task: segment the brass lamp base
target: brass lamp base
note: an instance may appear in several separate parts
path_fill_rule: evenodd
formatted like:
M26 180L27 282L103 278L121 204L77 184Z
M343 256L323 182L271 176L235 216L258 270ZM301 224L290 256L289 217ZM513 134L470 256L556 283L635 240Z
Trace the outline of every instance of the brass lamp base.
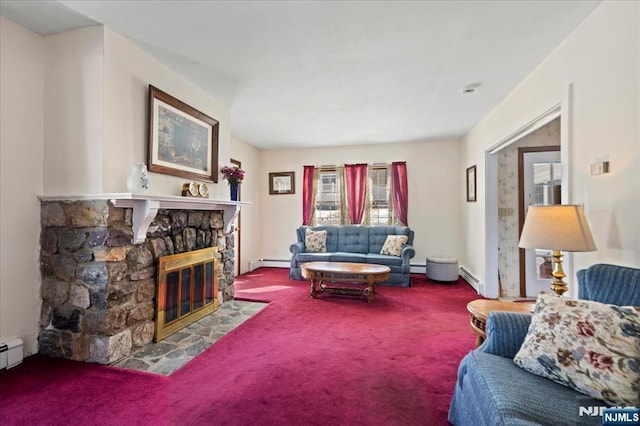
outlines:
M551 289L557 294L561 296L568 290L568 285L562 280L566 275L564 272L562 265L562 252L557 250L553 252L553 258L554 267L552 275L553 275L553 279L551 283Z

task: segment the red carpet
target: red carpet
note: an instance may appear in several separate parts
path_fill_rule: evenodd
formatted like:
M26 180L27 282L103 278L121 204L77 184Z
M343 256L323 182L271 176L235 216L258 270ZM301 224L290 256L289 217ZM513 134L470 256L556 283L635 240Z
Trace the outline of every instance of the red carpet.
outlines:
M166 425L169 413L168 405L169 397L168 391L170 378L158 375L37 355L26 358L20 366L0 372L0 425L136 425Z
M431 283L419 275L414 275L414 286L410 288L378 287L375 301L371 304L360 298L321 295L318 299L310 299L308 282L287 280L287 269L262 268L237 278L237 298L271 301L270 305L168 378L104 367L32 356L21 366L0 374L0 418L3 424L90 424L254 425L445 425L459 361L474 346L474 337L469 328L466 303L478 296L463 280L453 285ZM8 377L11 389L4 385Z

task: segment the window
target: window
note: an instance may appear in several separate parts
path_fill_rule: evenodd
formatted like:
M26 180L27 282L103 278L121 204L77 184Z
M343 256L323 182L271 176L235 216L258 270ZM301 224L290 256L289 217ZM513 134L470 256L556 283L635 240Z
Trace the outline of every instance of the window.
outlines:
M315 189L312 218L310 222L312 226L333 225L344 225L350 223L345 186L344 167L339 166L330 168L326 167L316 168L315 179ZM362 225L394 225L400 223L393 208L391 182L391 165L377 164L368 166L366 175L366 193L365 210L362 221Z
M370 225L388 225L392 224L392 204L390 198L391 193L390 188L389 168L386 166L371 166L368 171L369 175L370 201L367 218Z
M340 188L341 180L337 169L323 169L318 172L315 211L315 225L339 225L342 221L342 200Z
M556 161L552 162L537 162L533 164L533 168L534 174L533 178L534 190L534 205L544 205L561 204L561 163Z

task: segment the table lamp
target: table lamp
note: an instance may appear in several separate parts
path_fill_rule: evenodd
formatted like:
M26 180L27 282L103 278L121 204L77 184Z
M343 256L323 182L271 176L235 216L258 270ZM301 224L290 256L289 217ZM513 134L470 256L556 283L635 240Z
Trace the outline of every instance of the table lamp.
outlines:
M551 283L551 289L560 296L568 290L568 285L562 280L565 276L562 265L562 256L561 251L576 252L596 251L596 246L581 205L551 205L549 206L530 206L527 213L519 243L519 248L544 249L553 250L554 263L553 276Z

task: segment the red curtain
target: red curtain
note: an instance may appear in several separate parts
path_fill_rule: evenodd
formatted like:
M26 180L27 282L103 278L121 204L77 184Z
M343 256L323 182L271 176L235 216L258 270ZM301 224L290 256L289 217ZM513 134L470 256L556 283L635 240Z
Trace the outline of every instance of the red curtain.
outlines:
M361 224L364 216L366 200L367 174L367 164L352 164L344 166L347 204L347 207L349 218L351 224Z
M310 225L313 209L313 203L314 173L314 166L304 166L303 181L303 193L302 197L303 201L303 225Z
M402 225L408 226L408 188L407 175L406 162L393 162L391 166L391 175L392 183L391 181L392 199L396 217Z

